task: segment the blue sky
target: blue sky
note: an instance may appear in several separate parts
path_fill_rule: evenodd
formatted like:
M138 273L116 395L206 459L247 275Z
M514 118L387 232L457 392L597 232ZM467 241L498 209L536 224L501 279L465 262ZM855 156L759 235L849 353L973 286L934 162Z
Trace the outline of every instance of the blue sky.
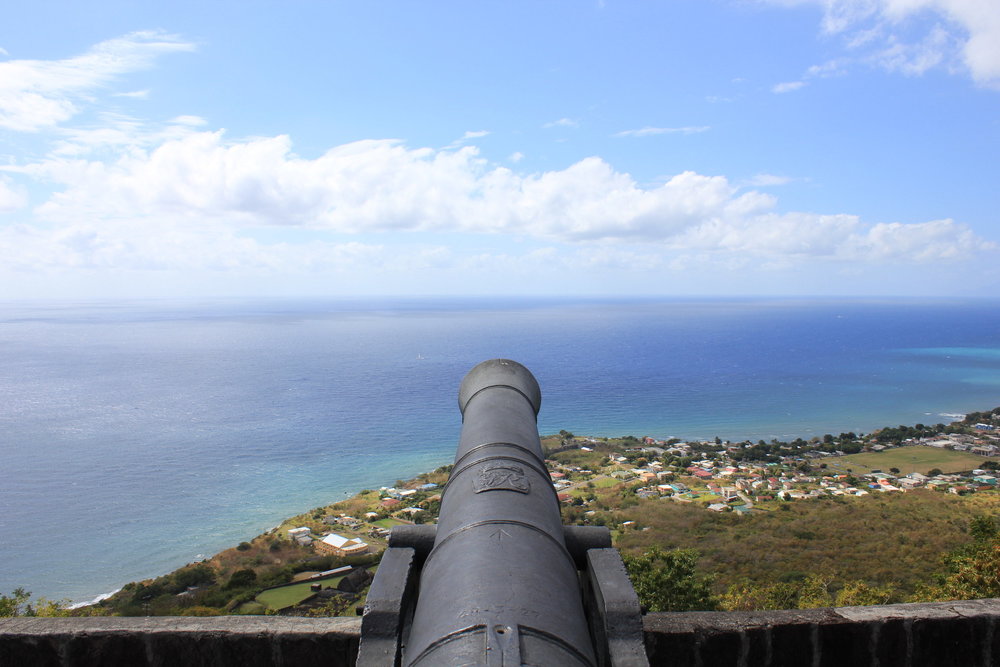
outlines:
M532 2L185 2L23 3L5 8L0 34L0 298L425 294L997 296L1000 288L1000 4L991 0L681 0Z

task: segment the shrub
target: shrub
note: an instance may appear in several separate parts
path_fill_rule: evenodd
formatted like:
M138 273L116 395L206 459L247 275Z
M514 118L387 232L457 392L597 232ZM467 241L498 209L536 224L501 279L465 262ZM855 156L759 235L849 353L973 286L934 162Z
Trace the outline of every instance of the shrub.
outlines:
M249 586L255 583L257 578L256 572L251 569L242 569L234 572L231 576L226 586L227 589Z

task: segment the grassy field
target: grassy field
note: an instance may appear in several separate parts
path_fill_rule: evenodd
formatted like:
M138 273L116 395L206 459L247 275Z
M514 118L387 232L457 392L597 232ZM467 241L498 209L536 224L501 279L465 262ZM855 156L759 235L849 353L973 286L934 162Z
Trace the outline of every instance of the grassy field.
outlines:
M610 513L615 520L637 520L639 529L623 531L615 544L625 553L633 554L655 545L664 549L693 548L700 552L700 571L715 576L717 593L745 579L759 583L794 581L814 572L838 581L860 579L876 584L896 583L903 592L911 592L917 583L930 581L932 574L940 568L940 555L970 541L967 529L970 519L977 515L1000 516L1000 492L984 492L965 497L923 489L904 493L871 495L860 498L833 497L790 502L772 501L754 504L760 511L745 517L734 512L710 513L700 502L685 503L659 499L639 500L639 505Z
M310 588L311 584L316 582L303 581L302 582L263 591L256 597L256 601L270 609L278 610L295 605L312 595ZM321 581L323 588L335 588L343 577L338 577Z
M925 474L932 469L937 468L946 473L972 470L981 466L987 459L970 453L919 445L894 448L880 453L867 453L836 457L817 459L813 465L825 464L832 470L846 473L849 468L855 473L866 473L874 469L889 472L890 468L898 468L902 474L917 472Z
M373 525L387 529L400 525L406 525L406 522L401 521L391 518L386 518L373 522Z
M600 477L596 477L593 481L594 487L600 489L605 488L609 488L621 485L623 481L611 477L604 476Z

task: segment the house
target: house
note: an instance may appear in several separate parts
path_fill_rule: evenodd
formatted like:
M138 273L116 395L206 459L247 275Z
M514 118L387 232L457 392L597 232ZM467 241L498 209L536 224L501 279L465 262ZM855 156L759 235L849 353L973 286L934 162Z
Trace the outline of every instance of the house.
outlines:
M341 557L367 554L369 549L369 545L355 538L348 538L334 533L330 533L314 543L316 551L325 555L331 555Z
M723 512L727 510L729 506L723 503L714 503L707 506L708 511Z
M312 534L310 528L306 527L299 527L288 530L288 535L289 539L296 540L300 537L308 537Z

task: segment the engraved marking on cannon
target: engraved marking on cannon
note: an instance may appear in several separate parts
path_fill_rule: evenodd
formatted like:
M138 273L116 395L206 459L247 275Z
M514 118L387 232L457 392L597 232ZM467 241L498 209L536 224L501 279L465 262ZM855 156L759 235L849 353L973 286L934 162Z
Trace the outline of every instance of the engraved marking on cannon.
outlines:
M525 477L523 467L504 462L491 462L483 465L480 469L477 476L473 479L473 488L475 493L496 490L509 490L526 494L530 493L530 481Z

